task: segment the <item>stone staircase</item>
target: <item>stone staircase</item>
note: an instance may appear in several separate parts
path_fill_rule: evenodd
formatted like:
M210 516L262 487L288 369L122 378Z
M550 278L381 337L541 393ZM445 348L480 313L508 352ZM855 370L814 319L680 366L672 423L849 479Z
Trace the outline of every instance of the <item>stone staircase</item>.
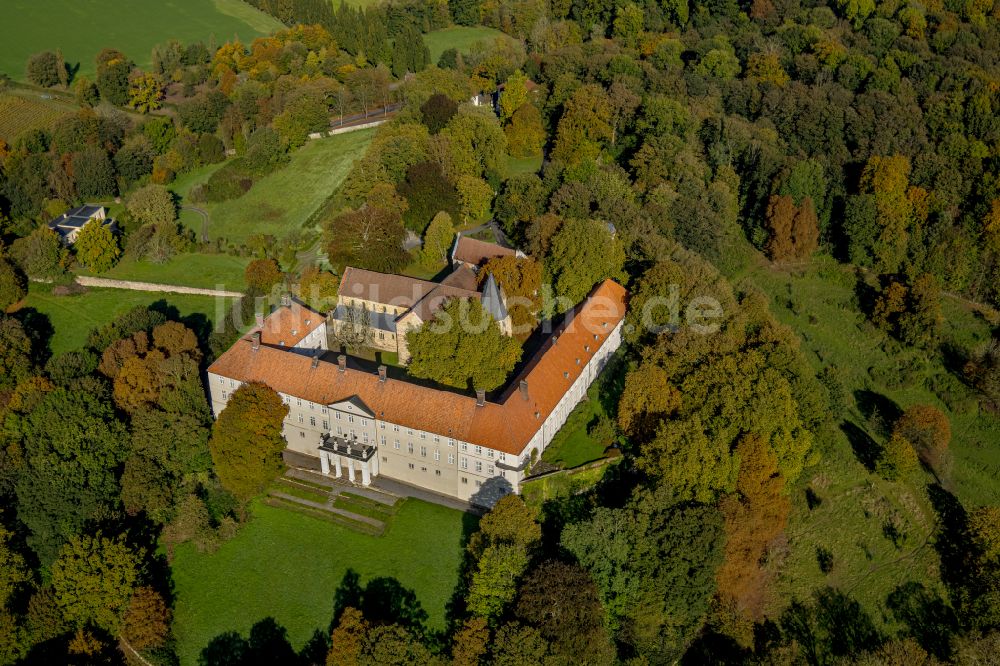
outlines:
M312 470L290 467L283 476L271 485L265 502L270 505L286 508L329 521L366 534L379 535L383 534L390 519L397 512L402 500L397 496L378 490L357 486L344 479L325 476Z

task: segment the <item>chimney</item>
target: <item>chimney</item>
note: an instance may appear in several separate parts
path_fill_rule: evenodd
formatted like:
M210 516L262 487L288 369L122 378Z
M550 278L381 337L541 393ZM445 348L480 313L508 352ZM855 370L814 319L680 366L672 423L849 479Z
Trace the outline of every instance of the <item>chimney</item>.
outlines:
M481 407L485 405L485 390L481 389L476 389L476 403L477 407Z
M262 328L264 324L264 314L258 311L255 315L255 323L258 328Z
M251 339L252 345L252 350L256 351L259 349L261 341L261 335L259 331L255 331L252 335Z
M524 400L529 400L528 386L528 382L525 380L521 380L519 384L520 392Z
M339 372L344 373L346 370L346 363L347 359L345 354L340 354L338 357Z
M286 292L281 295L281 305L287 307L291 307L291 298L290 293Z
M384 364L378 366L379 381L384 383L387 378L387 368Z

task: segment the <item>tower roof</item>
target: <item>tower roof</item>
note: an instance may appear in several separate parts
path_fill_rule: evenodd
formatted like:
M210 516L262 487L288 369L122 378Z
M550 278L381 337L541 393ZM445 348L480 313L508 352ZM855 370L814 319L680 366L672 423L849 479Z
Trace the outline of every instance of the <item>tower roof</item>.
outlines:
M498 322L505 320L508 315L503 296L499 287L494 278L492 273L488 273L485 281L483 285L482 296L482 303L485 310Z

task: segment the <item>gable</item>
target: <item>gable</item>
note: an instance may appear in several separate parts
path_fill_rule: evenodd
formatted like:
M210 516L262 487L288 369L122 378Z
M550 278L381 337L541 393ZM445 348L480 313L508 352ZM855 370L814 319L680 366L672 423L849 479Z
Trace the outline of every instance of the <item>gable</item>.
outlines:
M328 407L335 410L362 415L371 418L375 419L375 414L356 394L345 400L328 404Z

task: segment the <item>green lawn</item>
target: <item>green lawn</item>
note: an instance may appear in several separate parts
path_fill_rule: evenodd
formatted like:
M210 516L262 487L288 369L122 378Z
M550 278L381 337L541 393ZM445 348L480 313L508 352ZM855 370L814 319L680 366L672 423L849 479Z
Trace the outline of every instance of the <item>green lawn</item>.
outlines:
M210 215L209 236L213 239L221 236L230 241L242 241L254 234L271 234L280 239L292 231L302 229L311 216L340 185L355 161L363 155L375 130L362 130L332 137L310 141L292 154L288 165L256 182L248 193L237 199L220 203L193 204L207 211ZM184 199L194 186L207 180L221 165L212 165L182 176L169 187L182 198L182 205L191 203ZM183 211L180 220L200 234L202 221L200 217L188 211Z
M196 664L199 653L212 638L231 629L246 636L252 624L270 616L287 629L291 645L300 650L316 629L326 632L332 619L335 592L349 569L359 573L362 585L373 577L391 577L415 593L428 618L429 628L444 629L445 605L456 587L462 555L463 523L468 517L460 512L408 498L393 518L384 537L363 535L331 523L285 509L255 504L250 522L214 554L200 554L189 544L178 548L172 567L176 596L174 628L182 666Z
M79 68L77 75L93 76L95 55L104 47L120 49L142 68L150 68L152 46L173 39L186 43L214 39L220 44L237 36L245 42L283 27L277 21L240 0L168 0L163 2L102 0L32 2L28 0L5 0L0 6L0 24L4 29L4 43L0 53L0 70L17 80L24 80L27 58L37 52L61 48L68 65Z
M572 468L603 457L606 446L590 437L587 430L590 423L605 412L598 397L598 386L599 382L595 382L588 391L588 398L576 406L561 429L557 432L549 446L542 454L542 460L565 468Z
M967 507L1000 502L1000 448L1000 422L994 417L978 415L969 391L941 365L940 356L923 362L913 350L899 350L868 323L853 301L855 282L850 271L826 257L818 257L802 275L759 266L747 278L770 296L772 313L799 334L806 357L818 372L827 365L838 369L847 394L846 426L818 442L823 461L806 470L792 490L793 508L787 531L788 549L783 548L773 603L783 605L793 597L804 598L817 586L831 583L857 598L876 617L885 617L881 609L888 593L897 585L914 579L934 587L937 578L937 558L929 541L936 519L925 490L932 477L921 472L908 480L890 484L867 470L857 458L847 431L859 442L870 428L861 407L871 393L883 396L903 409L917 403L931 403L946 411L952 423L954 468L947 482ZM944 299L943 337L967 347L987 337L990 327L955 300ZM827 576L818 569L816 547L828 548L834 555L834 570ZM897 548L886 535L885 527L891 523L906 536ZM821 500L810 509L805 499L808 488Z
M132 307L139 305L149 305L160 302L176 308L181 316L200 315L212 323L217 318L219 309L223 312L229 301L206 296L89 288L86 293L68 296L53 296L49 286L32 283L28 295L21 308L32 308L48 317L53 333L49 346L54 355L81 348L92 330L109 322Z
M431 62L436 63L444 51L450 48L454 48L461 52L469 52L474 45L479 42L490 42L498 37L513 39L496 29L481 26L471 27L456 26L430 32L422 36L430 51Z
M507 177L526 173L531 174L537 173L541 168L543 160L542 155L532 157L522 158L509 157L508 162Z
M191 253L178 255L164 263L160 264L124 258L113 268L99 276L107 278L236 291L242 291L244 287L244 270L250 259L223 254L212 254Z

